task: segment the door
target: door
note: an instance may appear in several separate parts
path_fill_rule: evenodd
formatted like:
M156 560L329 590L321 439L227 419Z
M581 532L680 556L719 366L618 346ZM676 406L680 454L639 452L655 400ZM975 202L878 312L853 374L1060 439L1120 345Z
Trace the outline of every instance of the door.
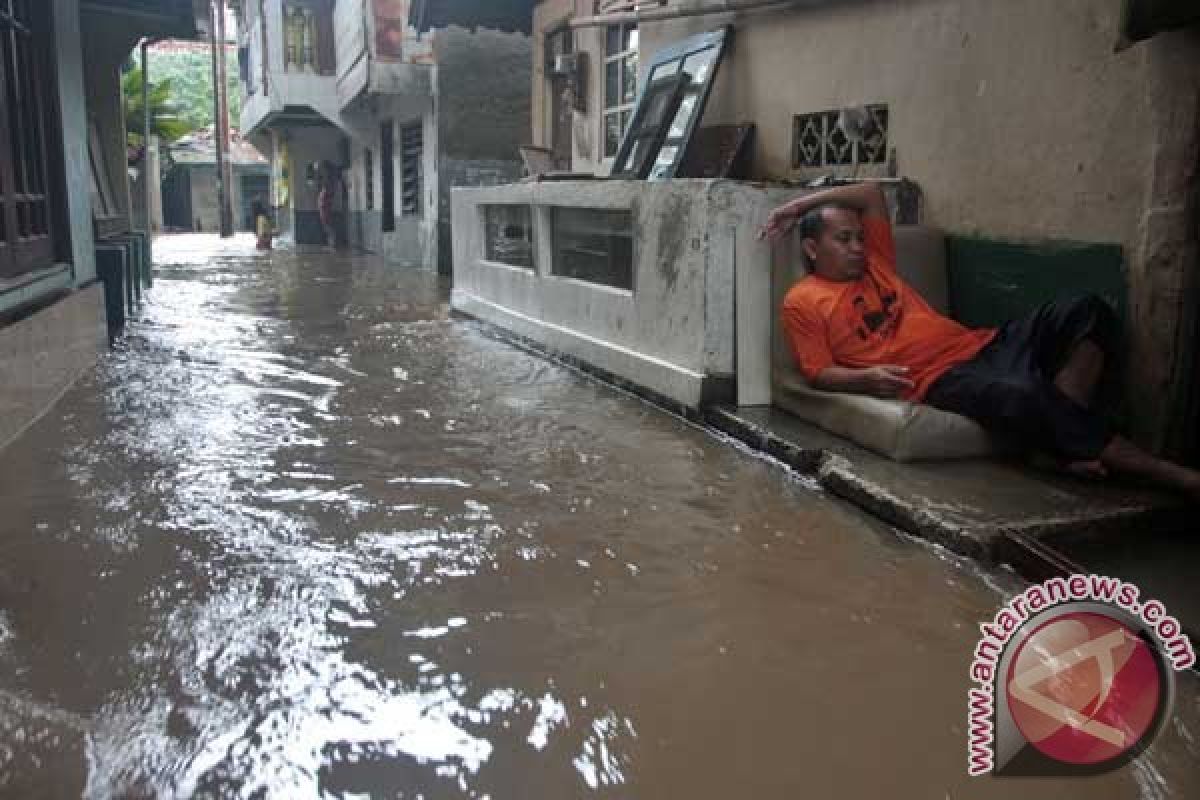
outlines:
M45 146L47 105L44 88L52 84L52 75L44 60L51 51L48 20L45 4L36 0L0 0L0 280L13 278L51 265L54 261L54 249L51 234L52 211Z
M255 231L255 223L253 211L255 203L260 203L264 209L269 208L270 180L268 175L262 174L242 174L240 178L241 189L240 230Z
M395 231L395 174L394 151L394 124L391 120L381 123L381 140L380 155L382 178L382 231L387 232Z

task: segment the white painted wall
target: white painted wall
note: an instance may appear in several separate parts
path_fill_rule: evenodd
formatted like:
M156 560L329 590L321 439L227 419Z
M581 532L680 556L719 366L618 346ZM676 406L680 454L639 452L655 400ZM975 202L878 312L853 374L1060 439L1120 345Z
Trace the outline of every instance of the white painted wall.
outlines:
M730 379L738 372L735 327L735 282L742 273L741 290L752 295L744 304L752 350L761 357L745 366L754 372L754 391L769 393L771 297L770 280L771 248L756 238L759 222L784 194L730 182L697 180L660 183L624 182L536 183L453 191L454 235L454 307L585 361L691 407L699 406L706 379ZM552 275L550 209L556 206L602 209L629 209L634 217L634 288L628 291ZM532 271L485 261L481 206L491 203L532 205L535 209L536 269ZM749 395L738 400L762 401Z

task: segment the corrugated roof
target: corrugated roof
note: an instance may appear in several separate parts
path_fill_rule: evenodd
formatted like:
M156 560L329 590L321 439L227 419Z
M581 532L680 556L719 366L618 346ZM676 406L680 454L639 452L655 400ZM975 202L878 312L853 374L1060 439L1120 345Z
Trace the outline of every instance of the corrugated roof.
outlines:
M216 158L214 133L211 126L182 137L170 146L171 157L176 164L193 165L215 164ZM231 129L230 161L236 165L267 165L268 161L251 143L243 139L238 131Z

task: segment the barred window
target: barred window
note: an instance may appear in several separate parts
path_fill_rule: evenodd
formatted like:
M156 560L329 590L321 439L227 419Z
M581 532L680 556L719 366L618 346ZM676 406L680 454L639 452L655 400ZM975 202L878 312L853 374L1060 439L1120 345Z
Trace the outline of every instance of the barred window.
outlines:
M401 151L401 191L402 195L401 214L405 216L419 216L422 212L422 178L423 134L422 125L418 123L402 128L400 137Z
M51 225L53 213L50 175L46 154L47 116L52 114L45 92L51 73L45 59L51 51L47 6L37 0L0 0L0 95L0 281L51 265L54 259Z

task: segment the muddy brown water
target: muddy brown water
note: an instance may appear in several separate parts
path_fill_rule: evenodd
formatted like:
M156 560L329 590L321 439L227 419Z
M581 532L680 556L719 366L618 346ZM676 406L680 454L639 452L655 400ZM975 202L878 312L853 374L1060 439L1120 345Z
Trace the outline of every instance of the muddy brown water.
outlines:
M1088 781L968 779L964 733L968 665L978 626L1018 584L899 535L768 461L627 395L498 340L482 326L449 316L445 284L365 257L253 252L251 240L182 235L157 242L158 282L125 339L40 422L0 455L4 503L0 542L0 797L443 798L775 798L1184 798L1200 796L1198 691L1192 675L1180 680L1175 715L1147 757L1118 772Z

